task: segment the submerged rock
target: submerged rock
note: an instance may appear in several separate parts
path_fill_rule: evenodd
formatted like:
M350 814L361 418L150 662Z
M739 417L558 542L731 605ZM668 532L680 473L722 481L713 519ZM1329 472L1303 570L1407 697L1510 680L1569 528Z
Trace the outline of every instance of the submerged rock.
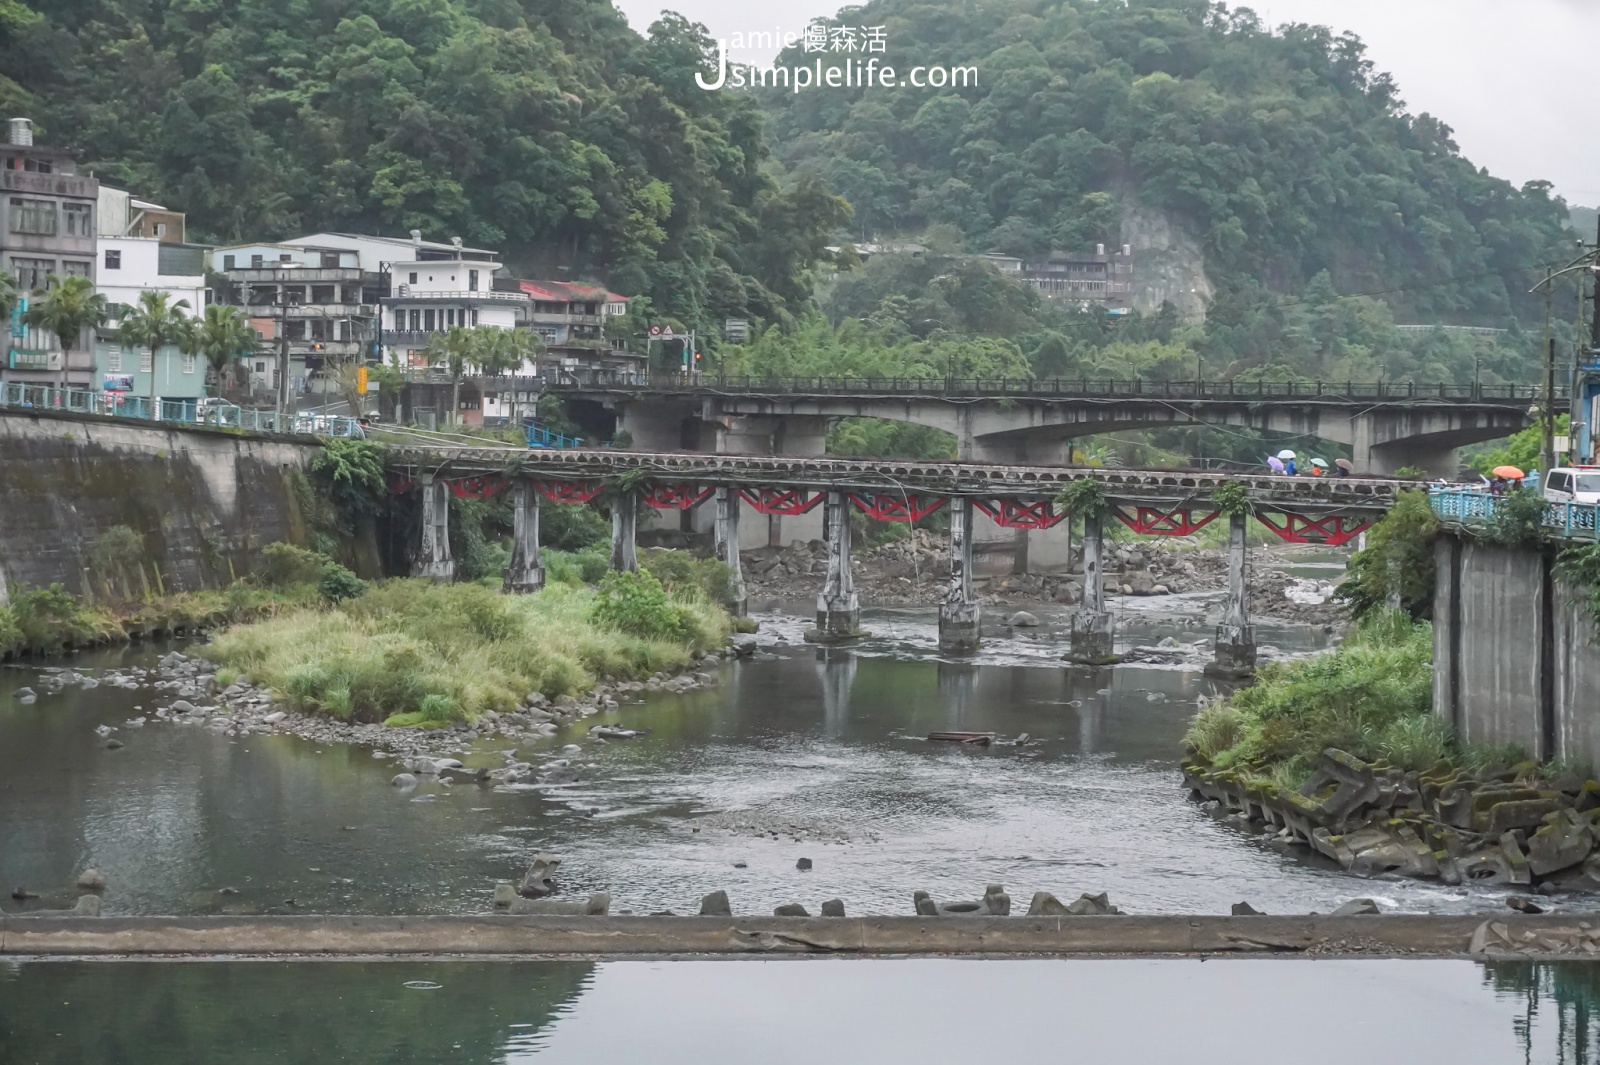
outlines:
M108 884L104 875L94 868L87 868L77 877L76 886L80 891L89 892L103 892Z
M1348 901L1331 912L1328 916L1361 916L1378 915L1382 912L1377 903L1369 898L1357 898Z
M774 908L774 916L783 917L810 917L809 911L800 903L787 903Z
M826 917L837 917L841 918L846 916L845 910L845 906L842 900L835 898L823 902L820 908L821 916Z

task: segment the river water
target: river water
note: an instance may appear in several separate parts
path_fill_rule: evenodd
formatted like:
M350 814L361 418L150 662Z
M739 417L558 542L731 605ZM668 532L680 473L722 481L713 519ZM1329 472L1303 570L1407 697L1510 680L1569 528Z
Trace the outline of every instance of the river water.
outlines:
M1269 913L1325 911L1356 895L1407 911L1496 911L1502 897L1422 882L1356 880L1317 858L1281 853L1189 804L1176 771L1181 736L1201 694L1215 691L1197 665L1064 668L1064 611L1041 608L1039 629L997 629L973 660L941 660L932 609L866 612L872 636L852 651L805 646L797 613L764 614L764 652L723 665L720 687L626 705L616 719L650 735L601 745L574 729L582 780L560 788L390 787L393 766L363 750L278 736L230 738L193 725L120 728L125 719L155 707L155 692L72 688L24 707L10 697L39 667L0 669L0 888L26 887L42 897L24 904L0 897L6 910L70 906L77 872L92 865L108 877L108 914L487 912L494 881L516 878L539 849L560 857L563 898L609 890L615 911L695 913L702 894L725 888L737 912L768 912L779 903L843 899L849 913L912 913L912 891L965 900L1000 882L1023 908L1033 892L1106 892L1130 913L1222 913L1242 899ZM1205 596L1125 601L1118 624L1125 644L1202 640ZM1027 746L968 749L926 740L935 729L1029 733ZM1320 629L1260 625L1260 642L1296 653L1324 645ZM154 658L150 648L79 657L72 667L88 671ZM466 757L497 766L504 745L482 740ZM126 746L111 751L92 729L104 722ZM530 761L555 756L549 748L523 748Z
M1587 963L1483 965L1467 961L1288 960L948 960L740 959L589 962L0 962L0 1060L10 1065L168 1065L172 1062L309 1063L569 1062L578 1065L678 1065L858 1063L906 1065L1059 1063L1229 1065L1263 1055L1301 1065L1343 1065L1351 1061L1588 1064L1600 1059L1600 967Z

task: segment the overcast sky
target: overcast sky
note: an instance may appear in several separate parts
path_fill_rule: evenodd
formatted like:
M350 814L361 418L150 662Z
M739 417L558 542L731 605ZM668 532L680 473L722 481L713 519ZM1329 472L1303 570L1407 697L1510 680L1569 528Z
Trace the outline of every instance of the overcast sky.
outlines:
M1464 153L1475 163L1517 184L1542 177L1574 204L1600 205L1600 26L1600 0L1259 0L1249 5L1273 25L1293 21L1326 23L1338 31L1353 30L1368 43L1370 59L1394 76L1411 111L1432 113L1451 126ZM614 0L641 33L665 6L707 26L715 38L780 28L799 32L810 18L831 14L842 5L836 0ZM748 53L739 57L748 62L771 58Z

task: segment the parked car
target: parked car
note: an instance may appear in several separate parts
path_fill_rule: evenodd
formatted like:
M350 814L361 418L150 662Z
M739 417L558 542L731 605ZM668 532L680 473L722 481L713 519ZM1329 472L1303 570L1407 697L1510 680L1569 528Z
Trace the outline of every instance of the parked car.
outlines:
M1600 503L1600 467L1592 466L1557 468L1550 470L1544 482L1543 497L1552 502L1571 502L1587 504Z
M196 400L195 416L197 423L230 426L238 426L241 421L241 407L219 397L206 397Z

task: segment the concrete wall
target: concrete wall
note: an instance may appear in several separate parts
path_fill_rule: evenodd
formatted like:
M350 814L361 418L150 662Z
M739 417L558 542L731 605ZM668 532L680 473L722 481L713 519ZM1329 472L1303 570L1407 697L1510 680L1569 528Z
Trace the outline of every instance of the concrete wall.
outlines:
M260 546L277 541L305 542L306 534L289 477L315 453L316 445L211 431L157 427L86 416L42 415L0 410L0 600L24 587L43 587L55 582L81 593L95 540L111 527L125 524L144 536L148 559L158 564L168 591L227 583L230 560L239 575L250 571Z
M1469 743L1516 744L1541 759L1568 759L1600 767L1600 645L1587 606L1588 591L1555 578L1551 557L1538 551L1490 547L1447 535L1435 546L1438 575L1434 604L1435 646L1434 707Z

